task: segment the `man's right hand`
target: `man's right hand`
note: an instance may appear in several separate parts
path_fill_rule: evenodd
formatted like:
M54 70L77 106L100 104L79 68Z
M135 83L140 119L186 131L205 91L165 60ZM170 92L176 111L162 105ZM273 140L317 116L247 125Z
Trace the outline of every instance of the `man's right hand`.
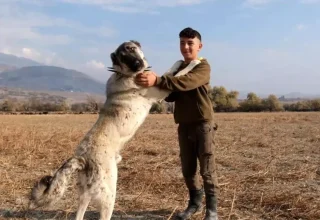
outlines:
M141 85L139 86L149 87L154 86L156 83L157 77L156 73L152 72L153 71L150 71L146 72L137 74L136 78L135 79L136 84Z

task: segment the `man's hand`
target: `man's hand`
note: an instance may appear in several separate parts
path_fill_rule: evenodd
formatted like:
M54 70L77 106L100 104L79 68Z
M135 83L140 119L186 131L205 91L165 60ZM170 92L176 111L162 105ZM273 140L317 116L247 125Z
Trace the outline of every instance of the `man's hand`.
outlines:
M157 75L153 72L150 71L146 72L137 74L136 79L135 77L135 81L138 85L146 87L150 87L155 85L156 83Z

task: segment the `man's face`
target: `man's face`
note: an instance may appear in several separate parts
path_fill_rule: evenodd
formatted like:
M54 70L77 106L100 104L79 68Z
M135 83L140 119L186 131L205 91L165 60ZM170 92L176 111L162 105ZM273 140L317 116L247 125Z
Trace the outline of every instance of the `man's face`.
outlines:
M187 38L181 37L180 40L180 49L181 53L186 61L191 61L195 59L197 59L198 53L201 49L202 48L202 44L198 38L197 37L193 38Z

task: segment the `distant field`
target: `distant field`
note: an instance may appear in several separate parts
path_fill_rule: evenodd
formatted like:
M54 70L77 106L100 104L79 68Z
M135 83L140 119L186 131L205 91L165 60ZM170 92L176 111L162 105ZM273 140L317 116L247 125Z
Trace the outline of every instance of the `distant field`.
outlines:
M320 219L320 113L242 113L216 114L216 120L219 125L216 142L216 146L219 182L221 190L219 198L219 220L238 219ZM62 200L54 208L30 212L26 211L27 198L33 183L43 175L50 174L66 159L72 154L77 144L96 120L97 115L0 115L0 219L71 219L77 207L77 196L75 185L71 185ZM168 219L174 213L183 209L188 201L187 192L181 175L176 128L171 115L150 115L134 137L122 152L123 160L119 165L118 191L114 215L114 219ZM90 206L85 219L98 219L98 215L94 207ZM193 219L202 219L203 215Z
M0 86L0 102L3 100L8 98L21 100L22 101L26 101L30 98L32 97L36 97L44 101L48 101L54 99L60 98L67 99L70 104L82 102L86 102L88 97L89 96L93 98L98 102L104 102L105 100L105 96L103 95L96 94L90 93L90 94L83 92L78 92L56 91L38 91L34 90L34 91L30 90L14 88L1 88Z

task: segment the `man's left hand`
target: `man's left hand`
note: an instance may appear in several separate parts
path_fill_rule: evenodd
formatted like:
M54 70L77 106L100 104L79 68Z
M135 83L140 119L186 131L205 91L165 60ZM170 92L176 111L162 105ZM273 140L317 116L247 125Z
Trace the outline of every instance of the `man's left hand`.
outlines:
M136 79L135 77L135 81L138 85L146 87L150 87L155 85L156 83L157 75L153 72L150 71L146 72L137 74Z

